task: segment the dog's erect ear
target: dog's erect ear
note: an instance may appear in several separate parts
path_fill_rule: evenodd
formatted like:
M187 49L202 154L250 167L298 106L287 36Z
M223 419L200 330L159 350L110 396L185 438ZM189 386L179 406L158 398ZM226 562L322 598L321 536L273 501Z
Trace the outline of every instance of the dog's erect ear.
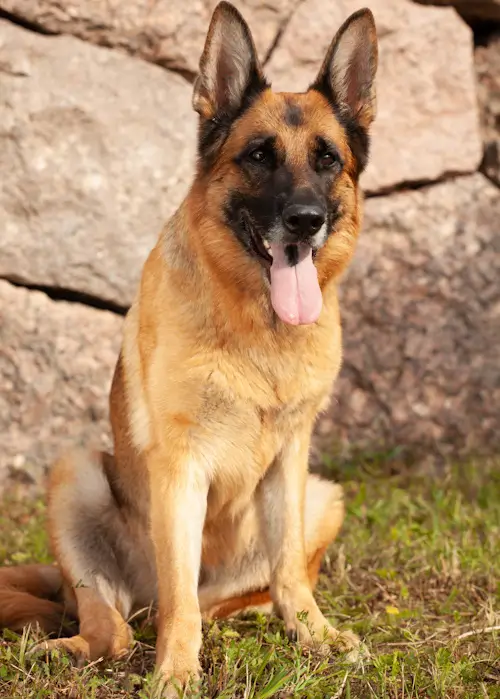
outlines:
M368 129L376 114L376 101L375 80L378 58L377 38L374 18L370 9L362 9L351 15L343 24L332 41L322 66L316 79L310 87L325 94L334 105L342 110L348 109L348 113L364 130Z
M267 86L257 55L254 43L248 26L238 11L229 2L220 2L214 11L210 25L203 53L200 60L200 72L194 87L193 106L203 119L223 119L232 118L244 107L245 103Z

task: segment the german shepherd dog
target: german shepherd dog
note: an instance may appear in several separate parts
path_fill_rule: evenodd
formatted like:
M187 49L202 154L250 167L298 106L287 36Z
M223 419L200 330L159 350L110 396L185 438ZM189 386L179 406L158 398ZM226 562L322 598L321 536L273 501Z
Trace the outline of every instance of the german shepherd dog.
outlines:
M125 319L123 339L109 398L115 454L75 452L53 465L49 485L49 531L57 566L11 567L0 570L0 625L16 629L37 621L47 633L58 629L65 611L79 620L79 635L45 641L45 648L59 647L85 659L121 656L130 646L133 634L126 620L135 610L152 605L157 609L157 669L168 695L198 676L203 618L227 617L249 608L272 607L283 620L288 635L304 645L335 645L352 653L360 644L354 633L335 630L321 613L312 594L324 552L341 527L344 511L341 487L308 474L308 454L315 417L327 404L341 361L341 334L336 282L352 256L360 227L362 198L357 181L367 162L370 125L375 115L376 31L372 13L366 9L354 13L337 32L314 82L305 93L274 93L265 79L248 26L234 6L222 1L214 11L194 88L193 107L199 115L199 153L196 174L187 197L165 227L144 266L138 294Z

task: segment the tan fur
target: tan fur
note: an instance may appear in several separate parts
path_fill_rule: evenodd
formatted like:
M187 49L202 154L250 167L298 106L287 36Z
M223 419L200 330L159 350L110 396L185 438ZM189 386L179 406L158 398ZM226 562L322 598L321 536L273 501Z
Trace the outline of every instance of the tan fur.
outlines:
M202 614L209 618L233 615L246 608L275 608L289 633L307 645L322 643L325 636L348 650L360 643L352 633L339 634L323 617L312 594L324 552L341 527L344 512L341 488L307 473L311 433L318 412L325 407L341 363L341 333L336 282L352 256L361 221L361 202L355 174L356 163L344 130L325 97L314 91L299 95L278 94L265 90L237 121L210 170L199 169L188 196L163 231L144 266L139 291L125 321L123 341L109 396L115 455L76 452L60 460L52 469L49 492L49 526L51 541L65 588L59 597L80 620L78 636L47 641L45 647L63 647L84 658L117 657L128 649L132 636L126 620L139 609L152 605L158 608L157 670L166 682L172 677L184 684L198 673ZM271 131L299 187L309 168L307 155L317 134L334 141L346 165L334 182L332 195L342 203L342 221L315 259L324 307L317 324L295 327L276 320L262 269L220 219L229 189L245 192L249 186L235 163L235 156L253 134ZM58 576L47 591L43 571L18 571L20 583L16 589L14 568L0 571L0 615L8 594L16 593L18 605L0 617L0 623L18 627L30 620L38 620L51 632L63 609L43 605L62 585ZM291 100L302 111L302 124L288 127L282 116ZM196 88L198 109L209 109L210 81ZM213 54L204 52L206 63L216 65ZM297 619L297 613L307 612L307 625ZM217 42L224 41L218 27ZM238 34L234 44L245 40Z

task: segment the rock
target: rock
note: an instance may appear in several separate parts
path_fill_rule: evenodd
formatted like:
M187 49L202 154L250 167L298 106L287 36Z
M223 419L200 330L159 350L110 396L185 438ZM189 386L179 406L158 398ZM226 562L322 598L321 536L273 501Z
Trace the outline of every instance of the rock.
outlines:
M13 16L41 28L47 32L71 34L92 43L125 50L132 54L192 77L197 73L199 61L212 12L218 0L143 0L93 0L89 2L82 0L2 0L2 8ZM263 3L258 0L237 0L232 2L239 8L251 26L259 53L262 57L266 56L298 0L275 0L271 3Z
M500 0L414 0L427 5L445 5L452 6L468 21L486 21L484 20L500 21Z
M67 448L78 443L109 447L108 392L121 341L122 316L82 305L52 300L43 293L16 287L0 280L0 432L2 436L0 455L0 488L22 482L40 487L47 467Z
M498 232L500 201L498 190L479 173L420 190L371 199L366 202L365 225L353 263L341 285L341 306L344 330L344 366L335 389L331 412L325 416L326 428L318 428L318 440L330 440L341 446L386 450L401 446L411 453L436 453L457 456L472 452L497 453L500 447L500 421L498 407L500 403L500 239Z
M475 55L475 62L478 81L478 96L480 108L481 122L484 144L484 156L481 169L487 177L500 186L500 32L490 36L486 44L476 48Z
M0 218L3 224L0 239L0 276L34 285L58 287L85 293L126 307L133 297L143 261L153 245L166 218L173 212L187 189L195 157L196 119L191 107L191 86L177 75L114 51L95 47L71 37L49 37L30 32L0 20Z
M369 192L381 192L405 183L433 181L451 173L468 173L477 169L482 152L479 128L474 75L471 31L452 9L440 9L416 5L406 0L373 0L370 6L375 16L379 35L378 112L373 131L371 161L362 179L363 186ZM366 4L363 0L348 0L338 3L321 0L305 0L298 8L285 30L269 62L267 71L277 88L288 90L303 89L313 80L327 48L337 28L347 15Z

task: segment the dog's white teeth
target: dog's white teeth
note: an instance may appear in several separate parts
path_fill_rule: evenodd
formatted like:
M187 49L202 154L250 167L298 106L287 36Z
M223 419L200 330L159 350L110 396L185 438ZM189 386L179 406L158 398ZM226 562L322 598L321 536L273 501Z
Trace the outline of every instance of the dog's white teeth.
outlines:
M270 244L267 240L263 240L263 243L265 248L268 253L272 256L271 248Z

